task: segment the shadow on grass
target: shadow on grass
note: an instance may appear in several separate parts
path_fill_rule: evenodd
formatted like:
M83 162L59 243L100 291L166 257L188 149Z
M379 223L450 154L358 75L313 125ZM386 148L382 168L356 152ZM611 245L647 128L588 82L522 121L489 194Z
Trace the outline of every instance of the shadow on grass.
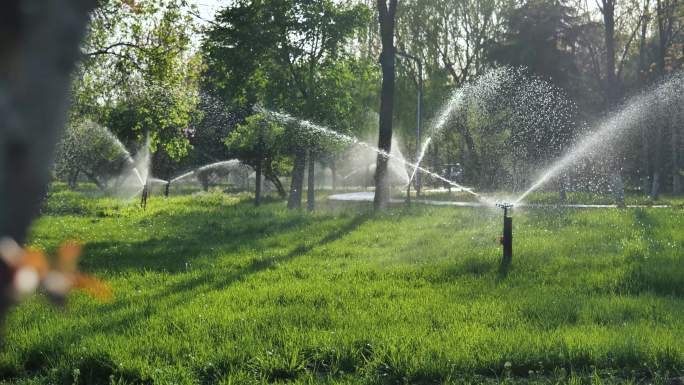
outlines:
M372 213L365 212L349 217L342 225L313 240L306 240L283 254L261 259L254 259L242 267L231 269L203 269L187 279L166 285L159 290L140 296L131 296L98 306L97 313L108 314L97 322L86 324L50 335L50 340L60 342L48 344L42 343L25 347L22 368L2 370L10 377L20 376L24 373L40 373L50 369L49 364L65 353L57 347L76 343L80 337L95 334L119 334L143 325L162 309L172 309L188 300L190 291L194 297L214 290L225 289L234 283L302 256L317 248L339 240L359 227L372 217ZM304 213L289 213L285 215L274 215L272 210L256 210L254 220L262 224L257 228L247 223L227 229L205 229L196 227L197 220L206 219L200 212L165 217L165 226L175 226L175 234L165 238L121 245L117 242L104 242L89 244L87 252L96 265L104 263L109 271L120 272L130 269L151 269L157 271L180 272L179 260L185 261L187 257L175 257L183 240L198 237L205 242L194 243L190 249L196 255L211 254L218 250L238 250L238 246L259 247L264 239L270 236L294 235L309 226L314 226L326 221L340 219L329 216L311 216ZM79 369L88 383L108 383L110 376L125 378L135 383L147 383L151 380L141 373L123 369L111 364L112 360L105 351L91 356L84 356L71 364ZM71 374L68 368L60 368L58 376L66 381ZM115 255L109 255L115 245ZM231 221L229 213L225 220Z

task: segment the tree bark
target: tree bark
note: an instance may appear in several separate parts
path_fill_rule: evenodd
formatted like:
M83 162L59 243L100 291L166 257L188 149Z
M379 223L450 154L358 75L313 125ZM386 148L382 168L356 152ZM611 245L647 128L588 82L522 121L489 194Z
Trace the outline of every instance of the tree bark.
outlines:
M315 158L312 153L308 153L308 170L307 193L307 208L309 211L313 211L315 207Z
M395 62L394 32L395 28L395 19L397 0L377 0L382 50L380 57L380 63L382 71L382 78L381 101L379 119L379 127L378 148L389 154L391 150L393 110L394 100ZM375 180L374 209L379 210L385 209L389 202L390 195L388 179L388 156L379 153L377 157Z
M663 133L663 128L661 122L656 122L655 145L655 151L652 182L650 195L652 199L657 199L659 196L661 188L661 174L663 159L662 153Z
M650 170L651 166L650 161L649 138L648 132L649 128L649 124L644 124L641 129L641 151L640 174L643 194L647 194L649 191L650 183ZM641 22L641 26L639 52L639 77L643 85L646 81L646 48L649 19L648 9L650 0L644 0L644 7Z
M617 103L620 96L618 81L616 76L615 59L615 0L602 0L602 11L604 22L604 40L606 48L606 75L604 92L607 111L614 108ZM616 204L621 207L624 206L624 182L620 170L620 159L612 159L611 163L612 185Z
M672 136L671 140L672 144L672 190L673 194L679 194L682 192L682 188L680 170L680 159L681 145L680 128L677 121L675 120L672 125Z
M641 129L641 159L640 174L643 194L648 194L650 189L651 175L650 170L651 166L650 162L649 139L649 132L650 125L645 123Z
M331 189L333 193L336 191L337 183L337 176L336 163L335 159L332 159L331 164L331 174L332 184Z
M97 177L97 176L89 172L83 172L86 177L95 184L98 188L99 189L104 192L106 191L106 187Z
M262 171L263 159L258 159L255 169L255 200L254 202L257 207L261 204L262 176Z
M288 209L296 209L301 208L302 195L304 176L306 161L306 154L303 150L299 150L295 156L291 182L290 195L288 201Z
M68 177L68 187L70 190L74 190L77 186L78 177L79 173L79 170L74 170L76 171L71 172Z
M264 166L263 174L265 178L271 182L276 188L278 195L282 198L284 198L288 195L280 180L273 170L271 165L269 164L268 160Z
M95 0L45 0L33 3L27 8L22 0L5 0L0 7L0 238L9 237L21 244L25 241L29 225L38 214L47 189L49 171L58 137L65 123L71 74L80 55L79 47L88 21L88 14L95 4ZM7 286L11 281L12 273L7 265L0 261L0 325L10 302L6 296Z

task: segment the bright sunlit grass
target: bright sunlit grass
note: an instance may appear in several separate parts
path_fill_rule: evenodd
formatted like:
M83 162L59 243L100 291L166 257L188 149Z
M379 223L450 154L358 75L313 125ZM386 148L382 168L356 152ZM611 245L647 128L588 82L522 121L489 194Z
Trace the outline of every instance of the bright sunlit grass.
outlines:
M51 250L64 240L76 238L86 244L80 267L112 283L116 298L112 303L99 303L82 294L73 294L66 310L55 309L38 298L23 304L10 315L0 356L0 377L9 383L120 384L124 383L235 384L287 381L330 384L481 382L574 382L666 381L684 366L684 214L681 209L514 210L514 259L508 276L499 274L501 212L478 209L397 205L384 214L373 214L365 204L335 206L324 202L316 213L286 211L284 202L274 201L255 209L246 196L214 194L151 199L145 212L134 204L110 199L85 199L78 193L56 192L50 197L43 217L34 226L31 244Z

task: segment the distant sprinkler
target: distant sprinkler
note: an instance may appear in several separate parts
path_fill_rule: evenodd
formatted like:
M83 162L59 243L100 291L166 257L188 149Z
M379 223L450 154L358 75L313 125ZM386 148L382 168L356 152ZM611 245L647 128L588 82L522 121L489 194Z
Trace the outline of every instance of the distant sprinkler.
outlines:
M501 202L496 204L497 207L502 208L504 212L503 223L503 235L500 240L501 245L502 243L503 251L502 266L507 266L511 264L512 260L512 218L508 216L508 211L513 208L513 204L505 202Z
M149 190L148 183L143 184L143 188L141 196L141 208L144 209L146 208L147 198L148 198Z
M165 185L164 194L165 197L167 197L169 196L169 192L171 181L170 179Z

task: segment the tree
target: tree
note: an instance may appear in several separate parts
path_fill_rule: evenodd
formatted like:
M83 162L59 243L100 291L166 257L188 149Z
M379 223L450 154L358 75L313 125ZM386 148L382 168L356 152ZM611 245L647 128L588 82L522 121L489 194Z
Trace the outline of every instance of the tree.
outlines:
M377 0L378 14L382 49L379 60L382 72L382 86L379 119L379 125L378 148L387 154L391 152L393 108L394 103L395 59L394 35L395 25L395 18L397 6L397 0ZM374 207L377 211L385 208L389 202L390 194L387 176L388 156L378 153L375 177Z
M129 6L123 6L119 0L103 0L92 16L87 38L81 49L85 59L79 67L72 89L74 100L72 107L72 116L93 120L109 128L127 146L142 142L149 134L155 155L154 170L170 176L170 165L186 156L191 147L187 133L199 119L198 108L198 77L201 67L201 57L192 52L192 35L195 25L190 13L192 9L182 0L137 0Z
M335 63L348 57L343 46L363 24L367 14L365 7L336 4L330 0L303 1L299 0L274 1L270 0L247 1L241 0L221 11L204 39L203 50L208 66L207 75L209 81L215 84L215 92L229 103L237 107L248 109L258 103L267 108L278 110L285 109L302 118L327 123L328 111L334 107L326 96L332 89L323 88L327 77L335 73L326 69L335 67ZM289 150L294 158L288 208L300 208L304 171L306 164L306 148L294 143Z
M579 74L574 60L573 49L578 39L578 20L575 9L558 0L552 1L528 0L521 6L510 11L506 18L506 32L500 41L491 41L489 51L489 58L496 63L527 67L534 73L566 89L571 89L572 82Z
M285 129L279 125L259 114L255 114L247 118L245 123L238 125L225 141L228 150L244 163L250 165L256 172L255 195L255 205L259 205L261 201L262 181L262 175L275 185L280 196L285 197L286 193L278 177L278 172L284 165L283 145L285 134Z
M130 156L117 139L105 128L91 121L72 121L67 127L57 149L55 160L55 171L58 177L64 177L68 182L70 187L74 188L79 174L82 174L104 191L106 189L108 180L119 174L130 163Z

